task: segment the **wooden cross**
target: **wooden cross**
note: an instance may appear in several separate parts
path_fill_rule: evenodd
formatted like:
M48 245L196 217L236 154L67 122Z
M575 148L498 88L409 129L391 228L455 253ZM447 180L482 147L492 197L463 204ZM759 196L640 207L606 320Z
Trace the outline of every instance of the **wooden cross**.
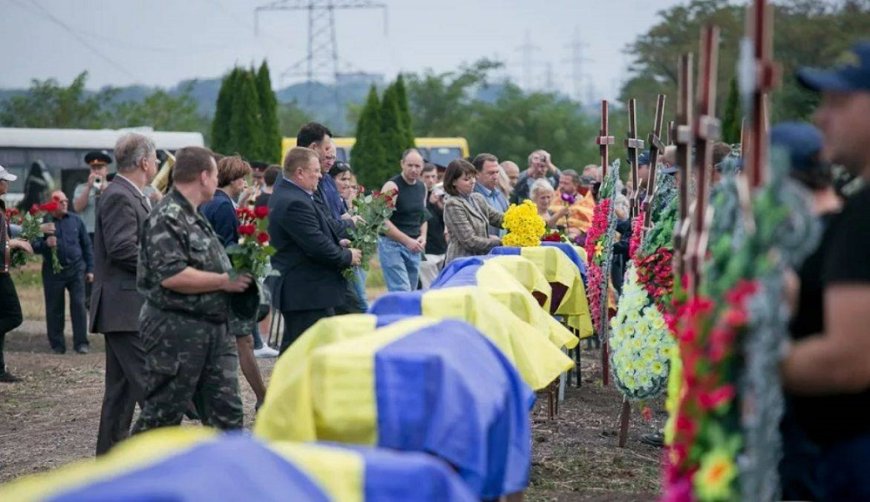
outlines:
M609 135L608 128L608 104L607 100L602 100L601 107L601 125L599 135L595 140L600 149L602 172L602 183L606 180L609 164L609 145L614 144L615 138ZM598 334L601 338L602 382L605 387L609 384L609 368L608 341L606 336L608 323L604 318L600 325L604 327L603 332Z
M648 139L650 154L650 167L646 190L646 195L643 206L644 216L644 228L649 228L651 223L656 174L656 170L659 154L663 152L665 147L660 138L664 117L664 111L666 100L666 96L662 94L658 94L657 100L653 131L649 134Z
M671 136L676 145L676 161L679 171L679 224L674 234L674 260L675 280L680 281L686 272L685 252L691 224L688 199L689 195L688 187L693 163L693 145L694 137L692 121L693 117L693 53L686 53L678 59L678 94L676 120L672 124L672 132Z
M675 145L675 130L674 132L675 125L675 121L671 120L668 124L666 141L667 145Z
M690 295L697 295L699 288L703 263L706 253L708 214L707 207L708 199L708 176L712 161L712 148L720 133L720 124L715 114L719 34L719 28L713 25L707 25L702 29L699 77L697 84L697 115L694 121L695 146L697 151L695 166L697 185L692 229L687 242L687 257L689 261Z
M631 174L633 186L632 192L630 195L630 218L636 216L639 207L640 191L637 161L638 163L639 152L644 149L644 141L637 137L636 110L636 99L632 98L629 101L628 111L629 117L629 129L628 134L624 142L628 155L628 159L631 166Z
M599 146L601 159L602 175L602 182L606 177L609 164L609 145L614 144L615 138L608 135L608 104L607 100L602 100L601 105L601 125L598 138L596 136L595 143Z
M766 113L766 98L769 92L780 83L780 69L777 63L772 60L773 16L773 7L764 0L753 0L753 4L747 9L746 30L752 45L752 56L745 52L741 56L741 63L744 92L748 97L749 110L747 114L748 122L748 130L744 139L746 143L741 145L744 152L744 168L752 188L757 188L765 182L767 175L767 155L768 127Z

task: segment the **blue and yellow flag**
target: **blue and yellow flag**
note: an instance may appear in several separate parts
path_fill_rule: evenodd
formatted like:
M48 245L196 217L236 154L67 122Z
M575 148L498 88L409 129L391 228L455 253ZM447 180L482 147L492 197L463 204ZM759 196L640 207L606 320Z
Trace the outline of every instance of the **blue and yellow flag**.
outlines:
M331 318L322 320L299 338L311 348L310 352L287 352L277 361L275 374L284 375L281 382L272 379L264 405L257 416L254 434L271 441L332 441L430 453L451 464L478 498L494 498L523 490L528 482L531 440L529 413L535 399L532 391L522 380L509 360L473 327L460 321L427 319L418 317L396 322L365 335L354 335L338 342L322 345L313 339L315 334L325 330L338 331L342 327Z
M526 261L529 266L521 268L535 271L544 283L538 289L544 291L549 298L551 288L533 264L521 256L501 257L492 256L483 258L479 257L460 258L453 261L432 284L431 289L439 289L466 286L478 286L489 294L521 319L532 326L540 332L548 333L550 341L558 348L573 348L579 344L579 339L549 314L541 305L535 296L501 264L512 259Z
M370 312L379 316L394 315L423 316L441 319L450 318L462 320L472 325L496 345L515 366L525 382L535 390L540 390L558 378L560 374L574 367L574 362L549 340L549 329L540 330L526 322L504 305L492 297L486 290L479 286L461 286L421 291L388 293L377 299L370 307Z
M592 335L593 331L585 287L585 274L586 266L578 249L566 243L543 242L541 246L527 247L496 247L491 250L491 255L519 255L534 263L552 286L551 312L565 317L568 325L576 330L581 339ZM510 273L515 273L508 266Z
M195 427L173 427L150 431L121 443L109 454L96 460L81 461L53 471L24 478L0 487L0 500L29 501L85 501L152 500L193 501L207 500L308 501L420 500L433 501L451 500L470 501L477 498L458 476L442 461L425 454L394 452L369 448L349 448L336 445L301 444L282 442L267 444L241 433L221 435L212 430Z

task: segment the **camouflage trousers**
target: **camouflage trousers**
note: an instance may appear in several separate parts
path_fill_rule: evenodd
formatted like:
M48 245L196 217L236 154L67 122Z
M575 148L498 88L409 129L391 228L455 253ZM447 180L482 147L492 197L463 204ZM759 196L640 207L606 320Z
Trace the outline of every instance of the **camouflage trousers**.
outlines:
M140 316L140 335L145 352L145 405L133 429L133 434L160 427L180 424L190 402L195 403L203 423L221 429L242 429L244 416L238 379L238 357L235 339L228 332L227 324L216 324L145 305Z

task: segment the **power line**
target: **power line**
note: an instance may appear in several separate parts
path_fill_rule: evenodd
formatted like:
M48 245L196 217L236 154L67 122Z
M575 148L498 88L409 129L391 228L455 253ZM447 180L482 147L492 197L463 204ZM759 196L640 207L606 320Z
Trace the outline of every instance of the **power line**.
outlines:
M34 0L28 2L41 11L43 16L62 28L70 34L84 46L117 70L121 72L135 80L139 79L122 65L110 58L88 42L84 37L71 27L56 17L49 11L43 7ZM38 14L29 9L29 7L18 0L10 0L11 2L28 11Z

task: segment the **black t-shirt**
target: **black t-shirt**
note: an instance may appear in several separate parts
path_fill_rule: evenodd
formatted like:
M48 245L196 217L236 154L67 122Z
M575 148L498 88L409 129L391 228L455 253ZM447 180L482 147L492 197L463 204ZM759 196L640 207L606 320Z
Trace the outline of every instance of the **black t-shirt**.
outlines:
M834 220L825 236L827 248L821 261L822 265L821 284L823 289L840 284L861 284L870 287L870 185L852 196L847 202L842 213ZM794 404L796 416L811 438L823 445L850 439L858 435L870 433L870 388L858 393L798 398ZM824 320L822 314L823 302L818 298L818 323L823 325ZM868 364L870 364L870 354L866 354ZM870 336L869 330L864 336Z
M823 270L825 254L829 251L835 222L840 213L826 213L819 216L823 230L822 237L816 250L809 256L805 260L797 271L800 283L800 288L797 309L789 324L789 331L793 339L797 340L824 332Z
M442 255L446 253L447 245L444 233L445 229L444 222L443 209L429 202L428 195L426 200L427 228L427 236L425 254Z
M425 219L426 186L423 182L419 181L414 184L408 184L400 174L390 179L397 185L398 189L395 210L391 216L390 220L395 226L399 230L409 237L415 239L420 236L421 226Z

